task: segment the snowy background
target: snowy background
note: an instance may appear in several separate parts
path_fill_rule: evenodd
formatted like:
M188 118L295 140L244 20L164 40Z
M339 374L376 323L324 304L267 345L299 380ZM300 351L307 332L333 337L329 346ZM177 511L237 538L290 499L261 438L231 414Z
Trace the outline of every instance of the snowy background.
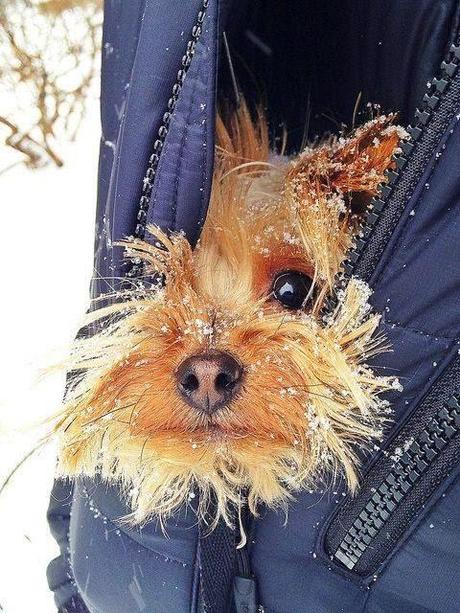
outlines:
M66 165L61 169L51 166L31 171L22 166L16 166L0 175L0 218L3 277L0 306L1 335L0 374L0 487L11 470L38 442L41 431L36 424L59 407L64 385L64 375L40 377L41 371L63 358L87 308L89 282L92 272L92 259L98 150L100 131L97 99L91 99L76 141L59 147ZM0 610L9 613L50 613L55 610L46 582L46 565L57 554L57 548L49 535L45 517L55 464L55 452L49 445L36 454L20 468L0 495L0 526L1 536L0 559ZM0 170L16 159L10 150L0 150Z

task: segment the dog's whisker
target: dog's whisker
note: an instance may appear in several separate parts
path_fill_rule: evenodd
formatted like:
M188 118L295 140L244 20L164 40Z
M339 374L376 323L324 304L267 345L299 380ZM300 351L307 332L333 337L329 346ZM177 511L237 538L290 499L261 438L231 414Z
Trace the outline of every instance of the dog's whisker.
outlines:
M88 425L96 423L101 420L113 414L131 407L136 405L135 404L137 403L130 403L130 404L119 407L112 409L101 415L97 417L82 424L83 428L84 427Z
M97 276L95 277L101 280L104 280L113 292L115 292L116 291L114 287L108 281L108 279L105 279L101 277L99 272L94 266L93 269L93 273Z
M326 386L327 388L327 384L323 383L318 383L314 384L295 384L283 387L287 390L291 388L295 389L297 388L310 389L311 387L315 387Z
M267 340L270 340L274 338L279 332L281 328L285 323L286 321L287 315L284 315L281 320L278 326L275 331L268 336L267 335Z
M325 399L330 400L330 396L325 395L314 392L308 391L307 396L313 395L314 396ZM287 388L283 387L278 388L274 387L268 388L265 389L273 390L277 390L278 392L285 391L289 390L290 387L295 387L293 386L288 386ZM290 400L295 398L295 396L291 397L289 396ZM301 386L296 386L299 387L303 387Z
M150 441L150 437L146 437L143 444L142 444L140 456L139 461L140 459L140 466L142 466L143 462L143 457L146 445Z

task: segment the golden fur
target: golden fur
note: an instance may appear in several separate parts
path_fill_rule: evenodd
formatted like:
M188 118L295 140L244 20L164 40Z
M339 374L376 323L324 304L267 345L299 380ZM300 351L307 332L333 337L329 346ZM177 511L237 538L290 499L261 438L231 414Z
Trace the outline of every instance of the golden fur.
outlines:
M215 172L209 213L199 245L193 251L182 235L169 236L150 226L151 241L126 240L126 255L143 259L146 273L162 273L166 282L162 288L136 289L92 313L87 320L99 330L90 337L76 341L69 367L79 372L55 427L60 439L60 475L100 474L105 481L120 483L132 509L131 521L139 524L155 516L164 518L197 494L201 518L205 516L212 493L218 503L214 521L221 517L231 524L231 510L246 501L254 514L260 503L273 507L284 505L298 488L314 486L342 471L351 489L357 485L357 447L363 448L379 437L389 409L379 395L398 383L392 378L378 376L365 365L366 358L382 348L382 340L372 336L380 319L368 308L369 289L356 279L351 280L334 313L325 321L319 313L358 225L349 208L349 192L374 195L398 142L398 131L385 116L372 121L346 139L331 139L291 159L270 154L266 123L261 114L254 123L244 105L226 126L218 119ZM228 351L244 365L244 384L236 399L212 416L204 416L187 405L177 392L174 375L184 358L210 349ZM308 310L286 311L270 295L274 275L285 270L301 270L314 279L314 290Z

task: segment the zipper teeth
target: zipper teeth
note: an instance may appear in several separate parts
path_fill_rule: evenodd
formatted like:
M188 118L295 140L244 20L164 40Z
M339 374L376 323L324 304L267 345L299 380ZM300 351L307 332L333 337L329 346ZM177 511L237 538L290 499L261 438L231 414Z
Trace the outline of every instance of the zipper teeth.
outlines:
M380 219L388 201L393 194L403 170L418 148L418 141L430 123L434 110L438 107L442 94L447 91L457 73L460 62L460 45L452 44L446 59L442 62L440 76L432 79L422 100L421 107L416 110L414 123L407 128L408 136L400 145L401 152L393 156L394 168L385 170L386 183L381 183L376 194L372 199L363 220L360 225L354 244L348 253L342 265L342 269L335 279L335 289L325 305L323 312L327 314L334 310L338 303L337 293L343 290L356 271L357 266L367 246L375 228Z
M184 54L181 61L181 67L178 72L176 80L173 86L171 95L167 103L167 109L164 114L153 145L153 150L148 162L147 169L143 179L142 190L137 216L137 222L133 236L139 239L143 239L146 231L147 218L153 186L161 152L167 136L172 115L174 111L187 73L196 50L196 46L202 32L202 26L210 0L203 0L194 25ZM131 262L131 266L127 272L127 277L133 278L141 276L143 268L140 258L133 258Z
M353 570L363 554L372 544L373 539L382 531L390 517L421 478L460 431L460 395L452 395L447 402L429 422L398 460L359 514L333 554L333 558L349 570Z

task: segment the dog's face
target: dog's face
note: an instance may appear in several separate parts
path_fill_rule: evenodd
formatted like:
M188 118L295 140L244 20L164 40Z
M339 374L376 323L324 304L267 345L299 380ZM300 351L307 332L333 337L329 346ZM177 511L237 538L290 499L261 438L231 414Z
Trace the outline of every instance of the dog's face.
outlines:
M193 251L182 235L169 237L152 227L150 242L126 241L127 256L144 260L146 273L161 273L162 288L134 292L130 299L94 313L92 317L104 322L97 334L76 344L74 366L80 370L80 381L71 392L58 428L61 433L61 471L65 474L100 474L108 480L119 480L130 494L134 521L144 521L153 515L166 516L198 492L203 515L212 493L219 504L217 514L230 521L229 508L247 498L254 513L259 502L275 505L285 502L293 491L342 469L352 488L356 482L355 444L367 444L379 434L386 407L378 396L395 382L375 375L363 362L380 344L372 336L379 318L369 313L367 288L357 281L351 281L335 313L325 320L319 314L357 226L352 202L374 194L398 141L397 131L384 117L367 124L347 140L328 142L291 160L276 157L270 161L264 122L253 125L244 108L227 129L218 123L219 142L210 212L199 244Z

